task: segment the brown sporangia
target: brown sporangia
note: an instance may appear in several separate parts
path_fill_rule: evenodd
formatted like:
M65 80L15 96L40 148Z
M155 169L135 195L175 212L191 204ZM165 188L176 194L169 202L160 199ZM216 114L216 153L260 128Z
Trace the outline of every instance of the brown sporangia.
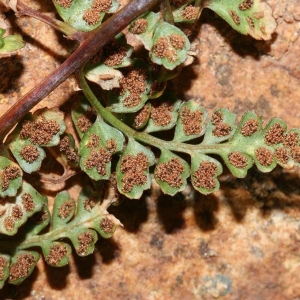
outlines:
M28 276L30 270L34 265L35 261L35 257L31 254L20 254L20 256L19 254L15 263L14 263L10 266L10 270L9 281L13 282L21 278Z
M139 128L145 124L147 122L150 115L150 106L146 105L141 109L141 110L136 113L134 120L134 127Z
M1 178L2 182L2 191L6 191L8 189L10 182L8 181L16 179L17 177L21 176L21 172L19 168L15 166L8 166L4 168L0 173Z
M120 166L121 172L125 175L122 179L122 190L125 192L130 192L133 188L135 185L140 186L144 185L147 181L147 177L145 173L144 172L148 169L149 165L149 163L148 159L146 155L140 152L136 155L138 156L130 155L126 155L122 158Z
M269 167L272 163L274 158L272 152L268 149L264 147L262 147L255 150L255 155L260 164L267 167L268 165Z
M185 39L183 35L175 34L171 34L169 38L170 38L170 42L173 47L177 50L181 50L185 48L186 44L186 43Z
M20 138L25 139L29 138L32 143L40 145L44 144L48 144L52 139L54 135L58 133L60 128L59 124L54 120L46 120L45 117L41 116L37 120L33 122L27 121L23 122L22 127L20 133Z
M4 268L6 267L7 263L7 261L5 257L1 256L0 257L0 280L1 282L4 278Z
M183 130L186 135L195 135L200 134L202 130L202 126L201 123L203 120L203 114L201 110L196 110L192 112L186 105L181 111L180 114L180 118L183 126Z
M65 219L69 217L73 210L75 205L74 202L75 201L69 200L62 203L58 209L58 215L61 219Z
M233 151L235 152L231 152L228 156L228 159L229 161L234 167L239 168L245 168L247 166L248 160L244 155L239 152Z
M187 5L189 6L185 6L187 7L181 11L181 16L186 19L189 20L193 20L197 19L197 18L199 14L199 8L197 7L191 6L193 5Z
M92 133L90 136L89 140L86 146L86 147L91 148L95 148L99 146L100 141L100 137L97 135Z
M143 18L139 18L138 20L134 21L133 25L131 26L130 31L134 34L141 34L145 32L146 32L147 26L148 26L148 22L147 19Z
M300 163L300 147L296 146L298 147L295 147L291 148L291 155L293 159L296 163Z
M246 137L252 136L258 130L259 124L257 120L258 119L248 119L243 125L241 129L241 134Z
M274 145L283 142L284 136L284 129L282 125L278 123L275 123L270 127L265 136L264 139L267 145Z
M281 147L276 149L274 154L276 158L280 163L285 164L289 161L290 157L289 153L287 149L283 147Z
M56 0L57 4L65 8L69 8L71 5L73 1L74 0Z
M218 111L217 111L213 113L211 119L212 124L214 125L218 125L218 124L223 122L223 118L222 114Z
M92 126L92 122L91 121L87 116L83 115L84 116L80 116L77 121L77 125L79 129L82 133L84 133Z
M109 153L113 154L116 151L117 145L116 141L113 139L108 139L106 142L105 146Z
M213 190L216 186L216 181L214 178L217 172L218 168L216 164L212 162L204 161L199 165L199 167L192 175L192 177L193 185L199 188L204 188L209 190Z
M34 211L35 207L35 203L34 203L32 195L28 193L24 193L24 195L23 193L21 197L22 201L22 204L26 212L30 212Z
M79 160L79 155L76 150L72 147L70 140L68 136L65 136L60 140L59 147L60 152L64 152L68 161L75 163L77 163Z
M67 255L68 251L65 245L61 244L55 244L51 246L49 253L45 258L45 260L49 265L53 265L54 266L58 265L61 260Z
M299 141L299 134L296 132L291 132L284 135L283 142L284 146L289 148L293 148L293 147L297 146L297 145Z
M8 232L10 232L14 230L15 222L13 218L14 217L9 216L5 218L3 223L5 228Z
M90 198L87 198L83 200L83 205L85 210L89 212L91 212L94 207L95 207L96 203L94 199Z
M12 209L11 215L15 221L22 219L23 215L23 213L22 209L20 205L14 205Z
M226 123L221 122L219 123L215 126L215 127L212 132L213 135L217 137L223 137L229 135L231 133L232 129L230 125Z
M246 19L247 22L251 30L254 31L255 27L255 24L252 18L248 16Z
M172 117L171 112L173 111L174 107L172 103L167 101L162 102L160 101L156 101L152 104L150 116L156 126L167 126L172 121Z
M229 14L236 25L240 25L240 17L238 16L234 10L230 10L229 13Z
M97 24L99 20L101 12L108 12L112 6L112 0L94 0L90 9L87 9L84 13L82 19L88 24L92 26Z
M33 145L26 145L21 149L20 154L23 159L29 163L32 163L37 160L40 154L39 153L38 149Z
M168 38L164 36L160 37L159 37L154 45L153 50L154 55L159 58L163 59L164 58L168 59L168 61L172 62L176 61L178 57L176 51L171 45Z
M20 130L20 135L21 139L26 139L30 137L32 129L32 124L34 123L30 122L32 121L26 120L22 123L21 132Z
M239 7L239 9L243 11L251 9L254 3L254 0L244 0L244 1L240 3L238 7Z
M115 40L112 40L112 41L103 47L102 58L105 65L110 67L117 66L123 63L123 61L127 54L127 50L125 46Z
M96 150L92 150L92 151L89 156L86 160L85 163L85 167L89 170L96 168L96 169L98 173L99 174L103 176L106 174L106 163L110 162L112 157L112 154L102 147L100 147L100 148Z
M138 105L141 101L141 94L144 93L147 86L147 76L145 70L139 69L138 68L132 69L134 68L129 68L129 69L126 73L125 71L124 77L120 79L120 95L124 95L128 90L129 94L122 102L124 106L129 107L133 107Z
M183 181L181 177L181 176L184 172L184 167L182 163L179 158L173 158L167 162L162 163L157 166L155 170L155 176L161 181L168 183L171 187L178 188L183 185Z
M105 234L107 234L111 233L115 226L114 222L113 222L110 218L106 217L101 220L99 225L101 229L102 229Z
M79 234L78 237L79 246L77 250L77 253L80 255L84 255L86 254L89 247L94 241L94 238L92 233L90 232L86 232Z

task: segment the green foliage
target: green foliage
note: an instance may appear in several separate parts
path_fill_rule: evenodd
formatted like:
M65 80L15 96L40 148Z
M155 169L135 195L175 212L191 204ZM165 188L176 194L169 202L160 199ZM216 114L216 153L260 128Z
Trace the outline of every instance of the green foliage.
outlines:
M24 47L25 45L25 43L20 35L10 35L3 37L6 31L4 29L0 28L0 57L6 55L10 54L12 52L20 49Z
M238 31L258 39L270 39L275 26L270 7L258 0L241 0L225 1L221 0L194 1L172 2L159 12L148 11L131 22L127 31L118 34L86 63L81 69L77 68L80 89L84 95L75 103L71 103L72 122L65 121L65 114L57 109L42 109L26 115L8 136L0 150L0 287L6 282L19 284L30 275L39 259L41 253L49 266L60 267L68 264L73 245L78 256L85 256L93 253L98 237L109 238L121 223L107 211L108 207L117 201L119 193L131 199L139 199L146 189L150 189L152 180L156 180L163 193L173 196L182 191L190 184L199 192L206 195L218 191L220 185L218 178L223 172L224 163L235 177L243 178L254 164L261 172L270 172L278 165L289 169L300 165L300 129L287 130L286 122L275 117L264 127L261 118L251 111L245 113L240 122L236 124L236 115L225 108L216 108L210 117L205 109L195 101L182 101L172 92L169 84L191 60L191 43L182 25L192 29L205 7L214 11ZM57 12L64 21L53 22L58 30L68 25L72 36L83 44L83 37L92 42L93 34L107 15L115 12L119 6L118 1L78 0L53 0ZM38 175L42 180L54 158L70 173L63 177L63 181L80 172L83 188L76 202L66 190L56 194L51 214L48 205L48 199L39 193L40 184L30 177ZM3 37L5 31L0 28L0 55L24 47L24 42L17 36ZM92 92L85 78L94 83ZM31 249L39 247L40 253Z

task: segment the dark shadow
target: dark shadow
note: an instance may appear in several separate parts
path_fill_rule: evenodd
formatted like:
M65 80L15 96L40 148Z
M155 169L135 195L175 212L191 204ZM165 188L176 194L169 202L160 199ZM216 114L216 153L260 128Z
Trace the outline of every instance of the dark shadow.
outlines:
M141 225L147 221L148 217L148 209L146 200L147 192L145 192L140 200L132 200L125 198L120 206L112 206L109 208L109 212L114 215L118 219L119 219L124 226L124 230L131 232L138 232Z
M14 91L18 88L17 85L18 81L22 74L24 70L24 67L22 63L22 57L18 55L13 55L9 57L4 57L0 58L0 93L8 93Z
M67 285L67 280L68 276L70 273L70 267L69 265L65 265L67 266L56 268L58 267L52 267L50 266L43 260L45 268L45 272L47 277L47 280L51 288L57 290L63 290Z
M118 256L119 258L120 252L121 250L119 246L113 238L107 239L100 238L97 243L96 246L96 248L100 254L102 258L102 262L105 264L109 264L113 262Z
M212 11L208 9L204 9L201 16L201 23L210 25L217 29L220 34L229 45L234 52L242 57L249 56L257 60L265 53L270 51L270 47L272 43L274 43L277 38L277 34L275 32L272 36L272 39L269 41L258 41L250 36L241 34L234 30L229 24L216 14Z
M0 290L0 299L12 299L16 300L29 299L30 296L33 289L33 285L36 280L37 280L39 273L39 272L38 268L34 268L32 274L19 285L18 286L6 283L5 284L2 290Z
M223 193L225 200L230 206L234 217L238 222L242 222L246 214L249 209L260 209L262 217L268 217L273 210L280 210L293 209L300 210L300 197L299 174L292 172L289 173L279 167L269 173L263 173L255 168L251 169L245 179L240 179L230 176L228 180L221 182Z
M77 255L74 249L73 253L74 263L76 267L78 275L80 278L81 279L88 279L92 277L93 275L93 269L96 264L96 260L95 253L92 254L84 257L81 257Z
M167 234L171 234L185 227L185 222L183 217L183 213L185 210L188 204L184 199L183 194L179 193L172 197L167 195L161 194L157 201L157 212L158 218Z
M196 222L200 229L204 231L211 231L215 229L216 225L218 222L218 220L215 215L218 212L219 208L219 202L217 198L217 197L212 194L207 196L202 195L197 199L195 200L194 207L194 213Z

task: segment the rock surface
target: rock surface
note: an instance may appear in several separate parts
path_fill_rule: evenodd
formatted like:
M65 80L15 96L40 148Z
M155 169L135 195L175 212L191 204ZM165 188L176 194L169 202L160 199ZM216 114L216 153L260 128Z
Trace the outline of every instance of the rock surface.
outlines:
M279 168L266 175L252 169L246 179L235 179L228 173L221 175L221 190L209 196L198 195L191 190L172 198L162 195L153 183L153 190L137 201L126 200L120 207L115 207L110 211L124 224L124 228L119 228L111 239L98 242L95 254L86 258L73 257L70 266L57 269L47 266L41 261L31 277L18 287L8 285L0 293L0 299L166 299L275 299L300 299L300 185L299 170L287 171ZM270 0L278 26L272 41L266 43L242 36L234 31L222 20L209 11L204 12L198 28L199 54L193 66L185 70L175 84L186 99L195 99L211 111L216 107L228 107L241 117L244 111L253 109L267 120L274 116L283 118L290 127L300 127L300 66L299 62L300 46L300 9L298 0ZM13 15L8 15L14 31L25 35L26 47L15 56L0 61L0 107L3 112L62 62L75 45L51 30L41 22L24 17L16 20ZM42 102L39 107L59 105L72 97L72 80L63 84ZM29 6L51 13L52 7L44 1L26 1ZM70 191L75 194L80 188L78 183ZM3 78L8 74L11 81L5 82Z

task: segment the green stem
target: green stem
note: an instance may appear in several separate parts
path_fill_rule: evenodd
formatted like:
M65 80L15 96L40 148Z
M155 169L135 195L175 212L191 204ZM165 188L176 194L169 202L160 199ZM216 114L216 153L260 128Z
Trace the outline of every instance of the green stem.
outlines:
M90 88L85 79L83 73L80 73L79 78L79 84L84 94L90 103L101 117L107 122L119 130L128 137L131 137L138 141L142 142L148 145L153 146L161 150L163 149L167 149L171 151L182 152L191 155L196 152L200 152L204 154L220 154L222 151L225 146L221 144L215 145L194 145L173 141L165 141L161 139L154 137L149 134L145 132L139 132L133 129L125 124L104 107L98 100Z

